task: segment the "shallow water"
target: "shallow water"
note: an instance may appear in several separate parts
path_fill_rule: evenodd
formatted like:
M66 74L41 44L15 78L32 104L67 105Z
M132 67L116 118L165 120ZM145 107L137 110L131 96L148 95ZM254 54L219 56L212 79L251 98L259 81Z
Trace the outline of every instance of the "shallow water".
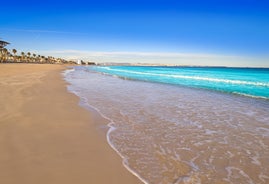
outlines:
M269 104L268 100L250 98L205 90L162 84L128 80L123 79L90 71L83 67L76 67L75 69L66 73L64 78L70 83L68 89L80 97L85 106L90 105L111 121L107 137L110 144L123 158L126 167L146 183L189 183L196 184L203 183L226 184L269 183Z

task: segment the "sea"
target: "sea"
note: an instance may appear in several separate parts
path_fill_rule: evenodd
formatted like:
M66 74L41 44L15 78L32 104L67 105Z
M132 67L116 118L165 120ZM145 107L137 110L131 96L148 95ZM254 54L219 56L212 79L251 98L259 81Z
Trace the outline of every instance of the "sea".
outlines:
M81 98L80 103L83 107L93 109L109 121L107 135L107 140L112 149L116 151L122 159L123 166L143 182L147 184L269 184L269 69L263 68L238 68L216 67L175 67L153 66L78 66L68 70L64 74L65 80L69 83L68 90Z

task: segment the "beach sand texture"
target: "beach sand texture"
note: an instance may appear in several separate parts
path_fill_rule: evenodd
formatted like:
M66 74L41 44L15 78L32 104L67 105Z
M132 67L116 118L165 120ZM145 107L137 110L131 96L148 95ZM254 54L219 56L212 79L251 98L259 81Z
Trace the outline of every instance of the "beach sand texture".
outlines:
M62 65L11 64L0 64L0 183L3 184L72 184L102 184L107 183L114 184L126 183L131 184L140 182L137 178L127 171L122 164L121 158L110 148L106 141L104 133L98 128L95 115L92 114L78 105L79 99L74 95L66 91L66 83L62 78L61 73L66 67ZM100 122L104 121L100 118Z

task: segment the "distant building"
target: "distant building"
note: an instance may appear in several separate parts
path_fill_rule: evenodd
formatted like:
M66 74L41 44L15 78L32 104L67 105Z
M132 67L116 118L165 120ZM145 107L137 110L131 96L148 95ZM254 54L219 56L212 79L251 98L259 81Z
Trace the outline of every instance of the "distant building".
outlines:
M96 63L94 62L87 61L83 61L82 64L89 65L96 65Z
M96 63L95 62L85 61L78 59L80 60L75 61L76 64L81 65L96 65Z

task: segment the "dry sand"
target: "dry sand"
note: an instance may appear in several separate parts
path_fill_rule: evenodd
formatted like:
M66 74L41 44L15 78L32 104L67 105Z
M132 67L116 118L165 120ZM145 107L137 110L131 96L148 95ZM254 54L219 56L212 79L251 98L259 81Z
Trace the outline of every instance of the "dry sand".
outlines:
M0 64L0 184L70 184L126 184L141 183L137 178L130 173L123 167L121 158L110 148L105 139L105 134L98 130L97 116L78 106L79 98L67 92L65 81L61 78L61 73L66 67L62 65L20 64Z

